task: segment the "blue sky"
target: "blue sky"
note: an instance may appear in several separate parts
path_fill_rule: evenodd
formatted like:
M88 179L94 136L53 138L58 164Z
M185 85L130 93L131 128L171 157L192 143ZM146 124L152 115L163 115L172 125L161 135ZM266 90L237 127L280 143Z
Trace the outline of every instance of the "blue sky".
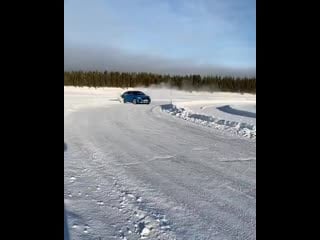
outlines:
M87 67L92 68L106 68L126 71L135 70L146 71L171 72L176 68L182 73L186 70L194 72L209 72L233 70L242 72L255 73L256 61L256 7L255 0L109 0L65 0L64 20L65 48L65 68ZM158 69L150 64L160 65Z

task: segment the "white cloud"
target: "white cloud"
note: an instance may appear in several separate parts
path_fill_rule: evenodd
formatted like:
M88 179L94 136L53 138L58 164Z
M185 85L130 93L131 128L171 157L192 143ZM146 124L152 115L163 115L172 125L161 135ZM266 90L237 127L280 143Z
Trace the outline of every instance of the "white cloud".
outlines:
M84 47L77 45L73 45L70 43L65 43L64 61L65 71L74 70L82 70L86 71L91 70L105 71L103 70L113 71L136 72L149 72L158 73L181 74L222 75L251 76L255 75L255 69L236 69L220 66L216 66L208 64L198 64L189 59L171 59L153 55L137 54L112 47L106 47L102 49Z

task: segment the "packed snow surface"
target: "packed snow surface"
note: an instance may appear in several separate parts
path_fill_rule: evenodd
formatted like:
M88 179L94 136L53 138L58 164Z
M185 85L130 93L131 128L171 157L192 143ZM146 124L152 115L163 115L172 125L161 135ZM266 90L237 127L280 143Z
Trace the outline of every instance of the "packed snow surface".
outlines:
M65 189L64 193L65 207L65 240L69 234L69 239L188 239L256 239L256 97L251 94L188 92L167 89L145 88L140 89L150 96L153 102L149 105L120 104L119 95L128 89L113 88L95 89L65 87L64 92L65 100L64 173Z

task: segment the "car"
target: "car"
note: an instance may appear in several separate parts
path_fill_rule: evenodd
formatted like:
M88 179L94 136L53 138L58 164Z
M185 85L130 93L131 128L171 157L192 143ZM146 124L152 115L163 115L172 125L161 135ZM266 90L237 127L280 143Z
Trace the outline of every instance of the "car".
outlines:
M123 103L127 103L130 102L134 104L141 104L145 103L146 104L150 104L151 102L151 98L147 95L141 91L126 91L121 95L121 99Z

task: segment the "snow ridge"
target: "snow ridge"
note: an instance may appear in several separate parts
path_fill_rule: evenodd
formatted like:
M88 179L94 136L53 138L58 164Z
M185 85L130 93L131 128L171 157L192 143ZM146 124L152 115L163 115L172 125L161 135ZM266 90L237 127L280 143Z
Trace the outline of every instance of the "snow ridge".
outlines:
M218 118L211 116L195 113L191 111L181 107L177 107L176 105L171 104L167 104L161 106L162 111L168 113L173 116L189 121L205 126L210 127L221 130L225 130L232 133L240 136L249 138L256 139L256 126L252 124L244 123L245 122L230 121Z

